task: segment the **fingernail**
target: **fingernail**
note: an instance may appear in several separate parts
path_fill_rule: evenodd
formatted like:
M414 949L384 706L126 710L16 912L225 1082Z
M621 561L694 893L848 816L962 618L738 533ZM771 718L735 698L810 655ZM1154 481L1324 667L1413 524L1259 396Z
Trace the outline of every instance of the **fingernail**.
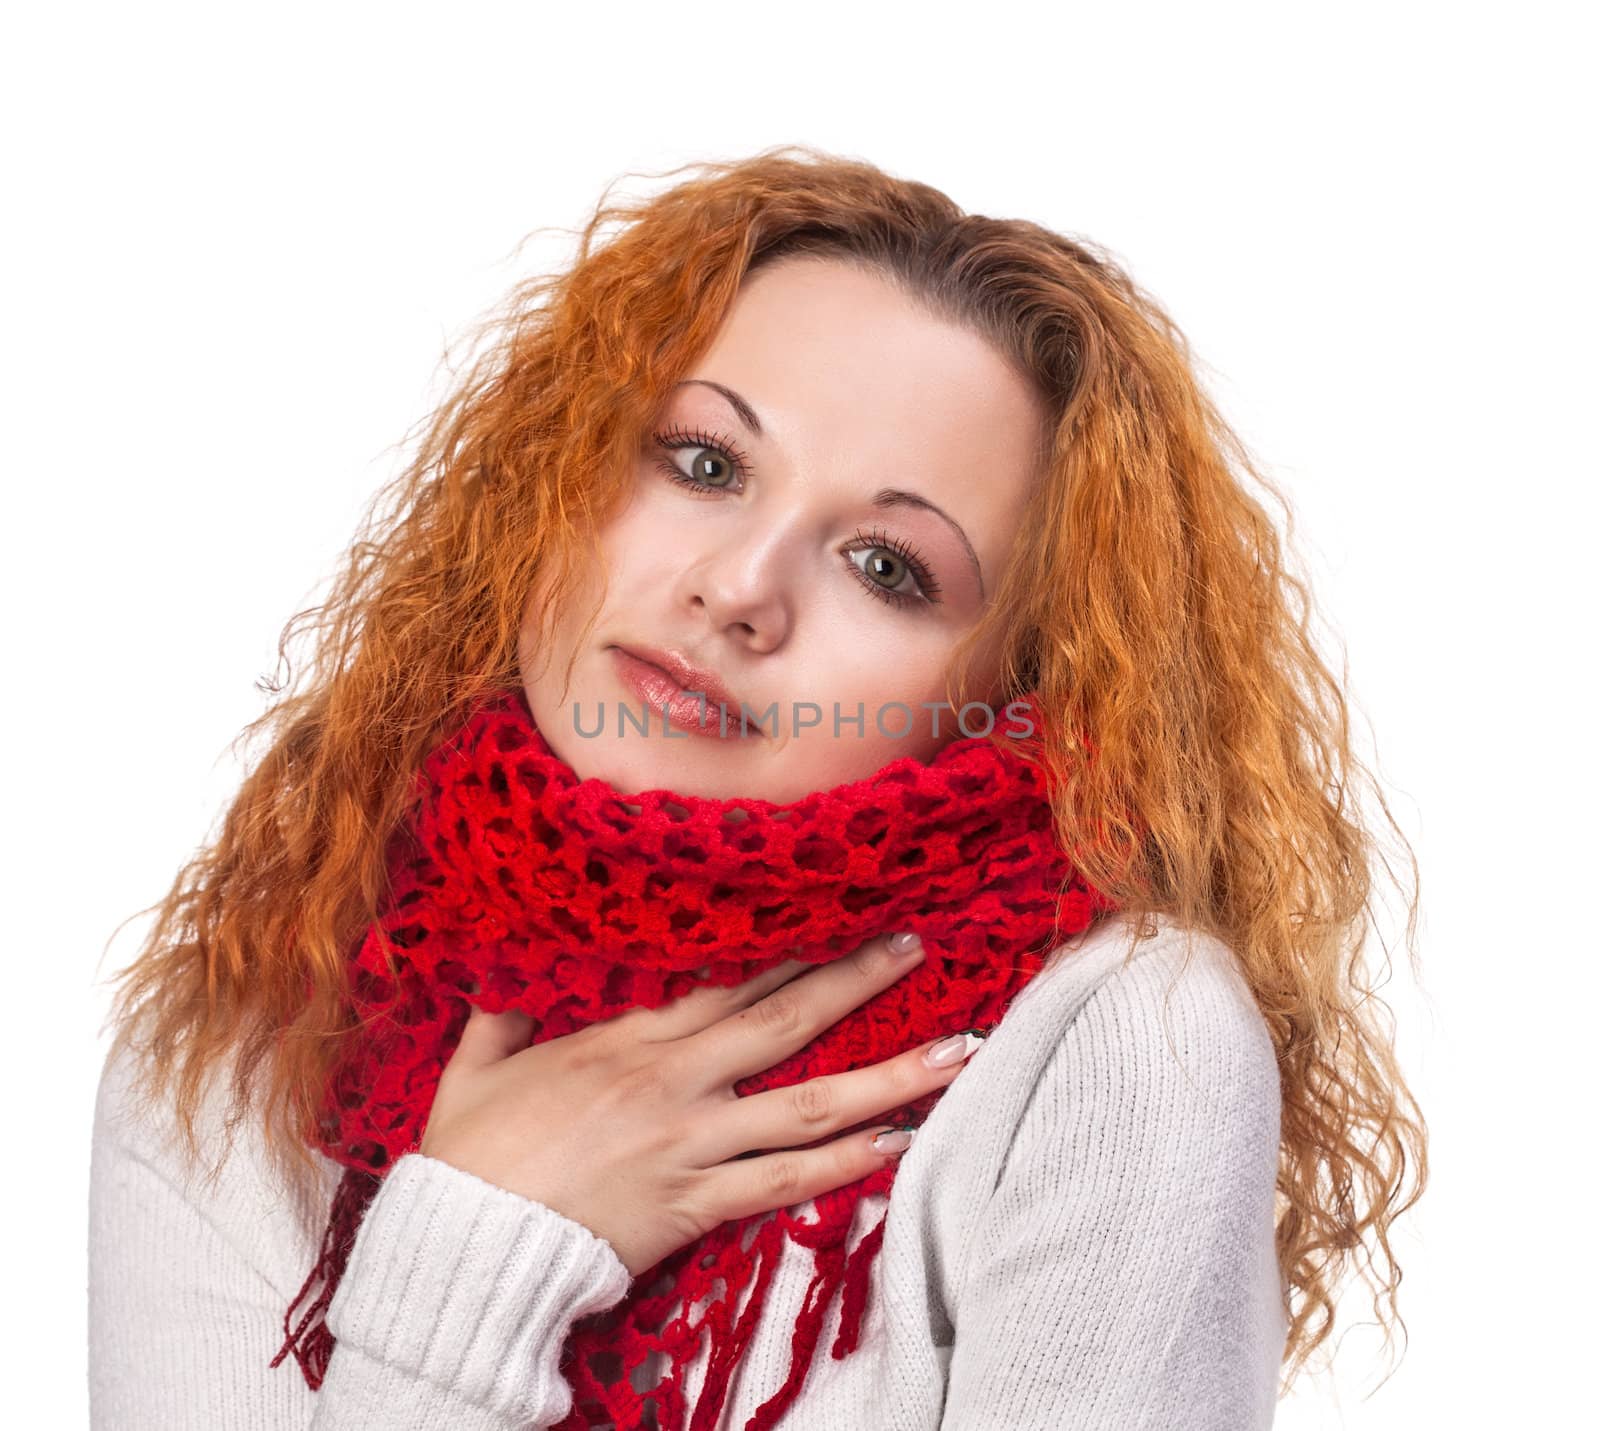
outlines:
M882 1132L875 1136L872 1142L873 1149L879 1153L890 1154L903 1153L911 1144L915 1130L910 1127L900 1127Z
M933 1045L924 1055L925 1062L932 1067L946 1067L964 1061L983 1043L983 1035L969 1031L950 1036Z
M896 954L907 955L921 948L922 942L921 937L914 932L904 931L891 935L888 941L889 948Z

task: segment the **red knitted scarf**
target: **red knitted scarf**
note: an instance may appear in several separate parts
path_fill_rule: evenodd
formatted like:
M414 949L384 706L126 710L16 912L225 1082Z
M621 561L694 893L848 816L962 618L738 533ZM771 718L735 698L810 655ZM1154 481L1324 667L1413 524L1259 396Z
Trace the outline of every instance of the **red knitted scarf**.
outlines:
M742 1095L871 1064L955 1030L992 1028L1057 943L1112 907L1078 877L1056 844L1042 767L1017 755L1012 705L992 736L961 737L926 761L899 756L871 776L780 805L757 799L709 799L656 790L624 796L602 779L579 779L539 736L521 689L495 694L418 771L414 813L391 846L386 914L367 929L351 964L350 1008L362 1021L329 1084L317 1147L347 1168L334 1199L319 1258L285 1316L286 1340L271 1365L293 1351L310 1386L319 1388L335 1341L321 1318L341 1278L360 1221L389 1166L418 1146L440 1074L472 1005L533 1015L535 1044L637 1006L658 1007L704 982L731 986L793 956L824 963L887 931L915 929L928 950L923 963L783 1061L734 1085ZM712 1431L735 1367L752 1334L785 1238L811 1251L815 1276L794 1330L792 1368L747 1427L769 1427L800 1390L834 1292L843 1290L835 1359L855 1348L882 1220L846 1255L853 1215L863 1195L891 1190L895 1163L799 1208L724 1224L635 1278L622 1303L575 1323L561 1358L575 1401L561 1429L642 1426L650 1400L661 1431ZM682 1375L706 1335L711 1341L704 1382L691 1415ZM916 1124L930 1111L942 1088L871 1122ZM654 1351L666 1356L661 1382L640 1393L631 1374Z

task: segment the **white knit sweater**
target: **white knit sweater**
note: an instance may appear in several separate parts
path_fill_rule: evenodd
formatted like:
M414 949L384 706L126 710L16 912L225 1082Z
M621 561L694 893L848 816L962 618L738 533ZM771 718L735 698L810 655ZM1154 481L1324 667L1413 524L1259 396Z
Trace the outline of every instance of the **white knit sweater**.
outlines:
M779 1425L786 1431L979 1431L1043 1427L1244 1431L1271 1426L1287 1322L1274 1249L1274 1190L1280 1118L1278 1071L1269 1035L1227 948L1164 920L1125 964L1125 920L1114 915L1032 981L934 1107L900 1165L857 1350L840 1361L829 1356L840 1300L835 1292L804 1388ZM622 1299L630 1277L610 1246L578 1222L428 1156L410 1153L395 1163L368 1212L327 1320L338 1341L321 1391L311 1392L292 1356L268 1370L282 1341L284 1312L312 1264L340 1166L325 1158L325 1196L300 1207L268 1179L261 1148L242 1131L216 1185L208 1186L182 1162L171 1128L129 1118L125 1066L107 1062L97 1103L90 1195L89 1351L92 1424L99 1431L282 1431L303 1426L321 1431L521 1431L558 1422L572 1404L557 1358L574 1320ZM787 1243L756 1333L731 1383L719 1428L739 1428L782 1382L811 1270L810 1254ZM850 1246L882 1217L885 1198L863 1199ZM691 1407L704 1377L704 1348L688 1376Z

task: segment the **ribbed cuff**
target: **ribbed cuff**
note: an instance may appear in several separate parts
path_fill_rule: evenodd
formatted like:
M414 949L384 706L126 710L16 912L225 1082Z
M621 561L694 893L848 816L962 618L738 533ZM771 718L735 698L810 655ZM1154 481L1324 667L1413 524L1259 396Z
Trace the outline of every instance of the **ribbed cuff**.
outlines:
M435 1158L411 1152L397 1160L363 1217L345 1272L326 1313L327 1326L339 1342L350 1341L371 1356L475 1402L539 1425L563 1418L571 1409L571 1389L560 1372L559 1354L575 1320L621 1301L632 1279L611 1244L574 1220Z

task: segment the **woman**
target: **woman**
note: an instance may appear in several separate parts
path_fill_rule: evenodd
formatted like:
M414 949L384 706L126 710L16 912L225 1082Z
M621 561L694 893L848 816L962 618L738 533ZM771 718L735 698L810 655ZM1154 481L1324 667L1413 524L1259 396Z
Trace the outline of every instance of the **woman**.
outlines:
M1336 1291L1359 1246L1388 1258L1388 1229L1425 1183L1425 1131L1374 1014L1358 960L1375 846L1351 799L1344 697L1307 639L1270 521L1239 481L1250 464L1196 383L1178 330L1105 256L1029 223L966 215L935 189L806 149L714 166L654 198L597 212L570 273L515 293L489 352L436 415L378 540L360 542L327 605L311 683L261 719L275 734L213 845L180 877L120 991L97 1115L91 1214L91 1384L97 1426L1268 1426L1279 1390L1331 1331ZM874 873L842 886L818 850ZM1392 1312L1398 1268L1373 1284Z

